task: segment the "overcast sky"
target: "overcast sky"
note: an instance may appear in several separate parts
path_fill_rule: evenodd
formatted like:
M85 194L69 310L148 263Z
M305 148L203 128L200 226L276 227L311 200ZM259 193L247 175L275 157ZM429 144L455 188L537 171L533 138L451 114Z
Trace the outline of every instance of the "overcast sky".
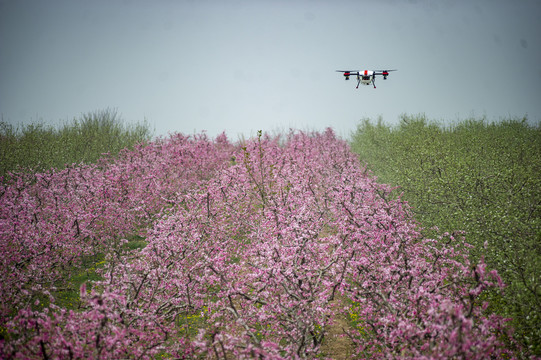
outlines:
M272 131L289 129L320 130L330 126L345 137L354 130L360 119L382 117L387 124L397 123L400 115L424 113L429 119L450 121L485 116L490 120L527 116L533 124L541 121L541 0L367 0L363 1L329 0L221 0L135 1L123 0L0 0L0 113L4 122L15 124L40 121L57 125L89 112L113 108L128 122L148 121L158 136L173 132L193 133L205 130L212 136L224 131L234 140L238 134L253 135L257 130ZM386 80L376 80L377 90L368 85L355 88L355 80L345 81L336 69L399 69Z

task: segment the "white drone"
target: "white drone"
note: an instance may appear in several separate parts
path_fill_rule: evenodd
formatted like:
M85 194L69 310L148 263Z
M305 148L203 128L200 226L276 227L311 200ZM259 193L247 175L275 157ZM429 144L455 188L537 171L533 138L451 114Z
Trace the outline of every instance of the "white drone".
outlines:
M360 84L367 85L372 84L374 88L376 88L375 83L375 77L378 75L382 75L384 80L386 80L388 75L390 71L397 71L395 70L366 70L362 71L356 70L337 70L337 72L342 72L345 80L349 80L352 75L356 76L358 81L356 88L358 88Z

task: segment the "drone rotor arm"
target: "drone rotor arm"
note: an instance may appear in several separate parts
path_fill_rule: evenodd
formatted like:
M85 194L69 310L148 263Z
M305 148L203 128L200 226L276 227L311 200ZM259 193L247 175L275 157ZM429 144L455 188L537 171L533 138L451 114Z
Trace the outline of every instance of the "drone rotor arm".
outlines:
M388 76L389 74L389 72L394 71L398 71L395 69L391 70L374 70L374 75L379 75Z
M343 73L344 76L357 75L361 74L359 70L336 70L336 72L340 72Z
M359 70L336 70L336 72L341 72L345 78L345 80L349 80L350 76L357 76L358 79L359 77Z

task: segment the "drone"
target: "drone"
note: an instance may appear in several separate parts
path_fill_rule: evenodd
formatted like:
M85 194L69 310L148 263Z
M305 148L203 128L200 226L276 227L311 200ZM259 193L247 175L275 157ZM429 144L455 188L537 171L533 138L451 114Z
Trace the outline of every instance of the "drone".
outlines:
M384 80L386 80L388 75L390 71L397 71L396 70L366 70L362 71L356 70L335 70L338 72L342 72L345 80L349 80L350 76L356 76L358 81L356 87L358 90L359 84L368 85L372 84L374 88L376 88L375 83L375 77L378 75L382 75Z

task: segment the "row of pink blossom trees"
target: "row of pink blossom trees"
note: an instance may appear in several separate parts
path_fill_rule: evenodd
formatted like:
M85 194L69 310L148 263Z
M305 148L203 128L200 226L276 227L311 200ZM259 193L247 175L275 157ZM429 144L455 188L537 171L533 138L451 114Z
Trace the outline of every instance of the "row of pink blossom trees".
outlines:
M487 312L488 305L480 300L486 287L504 287L496 273L468 260L468 247L458 234L443 234L439 239L425 239L412 219L406 203L391 195L392 188L376 183L345 144L329 130L323 133L291 133L285 138L271 138L260 134L243 147L231 145L223 135L212 141L204 136L191 138L178 135L124 153L118 158L90 166L74 166L62 171L16 177L1 189L0 245L2 250L1 327L0 355L13 358L195 358L256 358L269 359L314 358L324 356L321 346L337 315L354 314L342 335L349 337L355 356L365 358L462 358L473 359L511 357L511 340L503 319ZM82 257L98 253L106 254L106 266L100 270L102 279L80 289L80 306L75 310L55 305L55 291L69 280L68 271L80 265ZM144 233L147 244L143 249L127 250L124 238L136 232Z

